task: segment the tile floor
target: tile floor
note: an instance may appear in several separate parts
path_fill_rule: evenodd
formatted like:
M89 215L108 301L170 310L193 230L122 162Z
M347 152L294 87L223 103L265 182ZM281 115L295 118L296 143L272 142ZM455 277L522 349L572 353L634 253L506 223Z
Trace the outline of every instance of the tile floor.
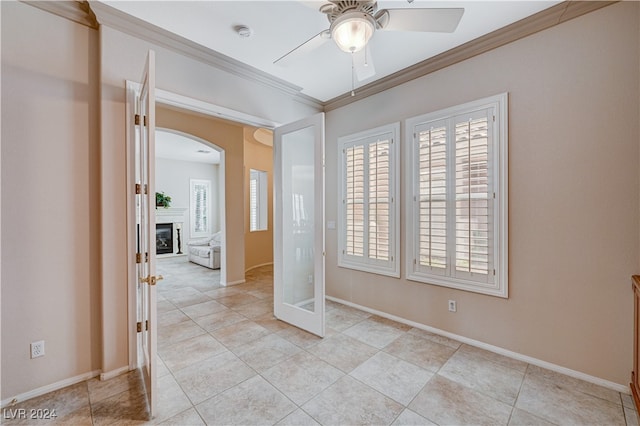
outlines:
M181 425L223 424L334 425L388 424L399 425L463 424L514 425L638 425L638 417L630 396L507 358L329 301L326 314L327 336L321 339L279 321L272 316L272 268L266 267L250 271L245 284L227 288L218 286L218 272L187 263L185 257L159 260L158 268L165 278L158 286L159 348L159 401L157 416L149 423L144 392L139 372L132 372L104 382L94 379L27 401L12 408L57 409L59 424L95 425L148 423ZM3 424L21 424L4 414Z

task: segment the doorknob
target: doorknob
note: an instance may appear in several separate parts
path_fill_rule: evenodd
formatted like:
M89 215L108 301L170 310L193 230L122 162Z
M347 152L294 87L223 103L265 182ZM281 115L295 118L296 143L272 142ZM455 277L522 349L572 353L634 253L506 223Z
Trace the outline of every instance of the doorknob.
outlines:
M163 280L164 279L162 275L157 275L159 276L149 276L145 278L140 278L140 281L144 283L147 283L153 286L157 284L157 281Z

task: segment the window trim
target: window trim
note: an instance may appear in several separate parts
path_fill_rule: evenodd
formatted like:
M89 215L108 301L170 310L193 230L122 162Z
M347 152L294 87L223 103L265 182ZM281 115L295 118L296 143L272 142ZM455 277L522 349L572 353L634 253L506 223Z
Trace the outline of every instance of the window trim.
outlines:
M399 198L400 192L400 122L393 123L338 138L338 157L339 161L338 192L339 196L338 219L338 266L361 271L400 278L400 202ZM365 140L386 134L391 134L389 167L390 191L391 205L389 211L390 218L389 223L389 253L391 260L387 261L382 261L364 256L361 260L357 260L345 254L346 240L346 181L345 148L365 144Z
M405 240L406 256L405 260L406 276L408 280L447 287L500 297L508 299L508 92L407 119L404 124L406 180L405 205L406 236ZM495 121L493 125L492 156L492 185L495 196L493 203L493 245L493 260L495 275L493 283L483 283L455 277L451 274L428 273L417 270L417 242L418 229L416 220L418 215L415 200L418 195L417 180L418 169L415 152L417 146L414 133L416 127L427 122L452 119L458 115L470 113L489 108L494 108ZM451 259L447 268L453 267Z

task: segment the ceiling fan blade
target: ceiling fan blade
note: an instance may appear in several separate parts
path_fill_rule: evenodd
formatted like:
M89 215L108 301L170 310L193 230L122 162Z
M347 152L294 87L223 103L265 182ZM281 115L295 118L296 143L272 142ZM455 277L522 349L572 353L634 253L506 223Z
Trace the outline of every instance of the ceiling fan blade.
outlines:
M366 48L359 51L353 54L354 67L358 81L362 81L374 76L375 74L375 67L373 62L369 45L367 45Z
M293 62L302 59L303 56L319 47L320 46L330 39L330 34L327 29L325 30L298 46L275 61L274 64L281 66L287 66Z
M398 31L437 32L443 32L447 33L454 32L458 25L464 12L464 8L425 8L421 9L409 8L403 9L387 9L388 17L386 25L383 25L383 30Z

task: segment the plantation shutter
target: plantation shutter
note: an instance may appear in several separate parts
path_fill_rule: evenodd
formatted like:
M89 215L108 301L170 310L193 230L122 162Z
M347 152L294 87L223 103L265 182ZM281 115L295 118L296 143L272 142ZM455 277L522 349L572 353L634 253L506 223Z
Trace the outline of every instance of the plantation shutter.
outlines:
M448 143L446 122L440 121L418 127L416 135L418 144L418 193L416 197L418 212L417 222L418 228L418 257L417 261L420 268L425 267L433 273L442 273L448 268L447 255L447 151Z
M369 195L368 199L369 215L369 233L368 237L369 255L369 259L385 260L389 260L389 238L390 216L390 170L389 157L390 141L386 140L368 144L369 155L368 170Z
M258 209L258 181L257 177L254 172L251 171L249 192L250 194L250 230L254 231L258 229L258 216L259 218Z
M345 151L346 200L345 198L346 210L346 225L345 250L347 255L360 257L364 256L364 181L364 145L347 147Z
M486 282L492 281L493 271L492 247L493 235L492 219L493 193L491 171L491 128L490 123L492 115L490 110L484 110L469 114L454 117L455 136L455 276Z
M398 146L394 140L399 131L399 124L393 124L339 139L342 149L342 164L340 180L343 209L340 216L339 253L338 266L394 276L399 276L397 231L398 225L398 206L395 199L395 194L398 189L397 168Z

